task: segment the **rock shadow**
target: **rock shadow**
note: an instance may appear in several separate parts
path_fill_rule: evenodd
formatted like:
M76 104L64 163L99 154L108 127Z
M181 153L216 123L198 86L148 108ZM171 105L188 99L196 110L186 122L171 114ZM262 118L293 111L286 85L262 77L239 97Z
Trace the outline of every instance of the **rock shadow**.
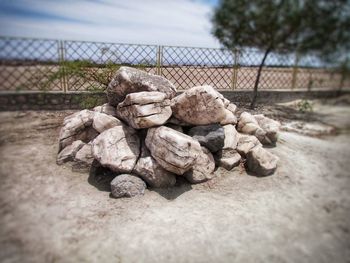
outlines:
M92 166L90 169L88 180L89 184L94 186L95 187L100 191L112 192L111 191L110 183L117 175L118 174L114 172L109 169L95 163L94 162Z
M161 196L168 200L175 200L176 198L189 191L192 190L192 187L190 183L185 180L187 179L178 176L177 179L175 186L167 188L148 188L148 190L158 193Z

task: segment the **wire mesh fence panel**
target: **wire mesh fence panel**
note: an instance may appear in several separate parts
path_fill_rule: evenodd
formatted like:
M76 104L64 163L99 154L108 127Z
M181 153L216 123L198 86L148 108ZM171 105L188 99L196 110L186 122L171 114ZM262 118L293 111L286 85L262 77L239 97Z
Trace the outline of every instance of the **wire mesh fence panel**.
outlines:
M283 55L271 53L267 58L262 69L259 85L259 89L290 89L292 86L293 74L293 67L294 55ZM254 50L250 50L242 50L239 54L239 60L237 78L237 89L253 89L258 72L259 66L263 58L264 54L261 52Z
M228 89L232 87L233 69L234 58L232 52L226 50L218 49L200 48L180 47L166 46L162 48L162 60L161 75L173 82L179 89L186 89L200 85L211 85L218 89Z
M187 89L199 85L211 85L217 89L232 89L249 90L253 89L258 72L259 66L264 55L261 51L251 49L231 50L224 49L182 47L94 42L50 40L0 37L0 90L5 91L37 90L54 91L87 91L104 90L119 67L123 65L135 67L151 73L163 76L171 81L181 90ZM308 56L297 56L293 54L284 54L270 53L265 62L260 78L259 89L329 89L350 88L350 80L333 65L326 64L316 57Z
M56 76L60 75L60 69L58 47L58 41L54 40L43 40L19 38L0 38L0 84L1 90L17 91L26 90L31 90L36 91L41 90L48 91L61 90L61 79Z
M75 41L65 41L64 46L65 72L68 86L68 90L103 90L107 87L115 72L121 65L126 65L140 68L154 74L156 73L157 51L157 46L143 45L116 44L112 43L83 42Z

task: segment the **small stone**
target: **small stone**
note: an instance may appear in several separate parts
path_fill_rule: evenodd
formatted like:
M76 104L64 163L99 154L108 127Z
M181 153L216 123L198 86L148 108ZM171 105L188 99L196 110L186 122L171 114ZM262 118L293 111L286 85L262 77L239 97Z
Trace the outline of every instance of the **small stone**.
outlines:
M80 140L76 140L78 141L75 141L70 145L66 147L58 154L56 162L58 165L62 165L64 163L69 161L73 161L76 154L85 144L85 143Z
M146 188L146 185L144 181L138 177L134 175L130 174L123 174L116 176L111 182L111 193L115 198L128 197L132 197L145 194L144 193Z
M223 126L225 136L224 145L223 149L236 149L238 143L239 137L234 125L229 125L231 124Z
M272 174L276 169L279 158L260 146L257 146L250 150L247 154L247 160L246 165L248 170L254 173L259 176L266 176Z
M241 115L237 126L239 131L245 134L253 135L258 138L261 143L265 145L273 145L276 143L280 126L280 123L264 116L265 115L252 115L247 112L243 112Z
M199 183L207 181L213 178L214 176L215 162L213 156L209 150L204 147L201 147L202 151L198 157L197 158L194 164L191 169L184 174L187 180L191 183Z
M230 149L222 149L224 150L220 151L214 155L215 160L217 165L226 169L227 170L231 170L235 167L238 166L241 161L241 156L236 150Z

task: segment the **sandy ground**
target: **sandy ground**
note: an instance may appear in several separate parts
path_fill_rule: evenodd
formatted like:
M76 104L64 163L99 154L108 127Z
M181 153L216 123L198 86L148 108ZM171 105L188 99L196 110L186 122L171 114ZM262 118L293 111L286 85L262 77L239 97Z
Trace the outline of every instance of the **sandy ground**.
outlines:
M241 166L229 172L221 169L216 170L218 177L207 183L192 186L181 181L174 189L147 190L144 196L130 199L114 199L109 197L108 186L109 177L72 172L69 164L60 167L55 164L58 131L63 118L70 112L0 112L0 262L316 262L350 262L350 135L350 107L319 105L314 115L322 116L323 120L341 128L340 134L319 138L303 136L295 133L282 132L277 147L270 150L281 158L278 169L274 175L261 178L247 175ZM287 113L283 116L281 108L266 108L265 113L286 118L294 115Z

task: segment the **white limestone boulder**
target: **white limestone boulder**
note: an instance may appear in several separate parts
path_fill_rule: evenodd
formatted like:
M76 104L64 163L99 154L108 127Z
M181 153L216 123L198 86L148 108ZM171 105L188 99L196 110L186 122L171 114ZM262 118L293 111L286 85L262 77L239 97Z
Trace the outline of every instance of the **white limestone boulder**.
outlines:
M106 130L112 128L116 126L123 125L123 123L118 119L117 118L107 114L103 113L96 112L93 117L92 127L98 132L101 133Z
M148 130L145 142L147 147L150 151L153 158L166 170L179 175L183 175L187 171L193 166L197 157L202 153L201 147L198 141L193 139L189 136L167 127L162 126L157 128L151 128Z
M253 135L258 138L261 143L265 145L274 145L278 138L278 132L280 127L280 123L264 116L265 115L253 115L247 112L243 112L240 116L239 121L237 127L239 132L246 134Z
M107 96L109 104L113 106L117 106L121 102L124 100L127 94L132 93L144 91L158 91L166 94L167 99L172 99L176 94L176 88L170 81L165 78L161 76L151 74L141 70L134 68L124 66L119 68L115 75L109 84L107 90Z
M161 166L157 162L151 155L149 151L144 144L142 147L141 155L136 164L134 168L133 173L141 177L150 187L157 188L164 188L174 186L176 182L176 175L166 170Z
M77 140L80 140L87 143L96 137L98 133L92 126L93 118L96 112L88 110L82 110L66 117L64 120L63 125L60 131L59 136L59 151L60 151Z
M136 93L131 93L127 95L124 101L118 104L117 109L118 116L119 116L124 120L131 126L136 129L142 129L162 125L171 117L172 113L170 105L170 100L166 98L167 94L160 92L140 92Z
M140 153L140 140L134 129L130 127L124 125L120 125L104 131L100 135L96 137L92 143L92 152L94 157L102 166L110 168L112 171L124 173L124 172L128 173L132 171L136 163Z
M222 99L222 95L210 86L199 86L187 90L173 99L172 98L171 107L174 115L178 120L194 125L205 125L209 124L220 123L226 116L225 108L224 103Z

